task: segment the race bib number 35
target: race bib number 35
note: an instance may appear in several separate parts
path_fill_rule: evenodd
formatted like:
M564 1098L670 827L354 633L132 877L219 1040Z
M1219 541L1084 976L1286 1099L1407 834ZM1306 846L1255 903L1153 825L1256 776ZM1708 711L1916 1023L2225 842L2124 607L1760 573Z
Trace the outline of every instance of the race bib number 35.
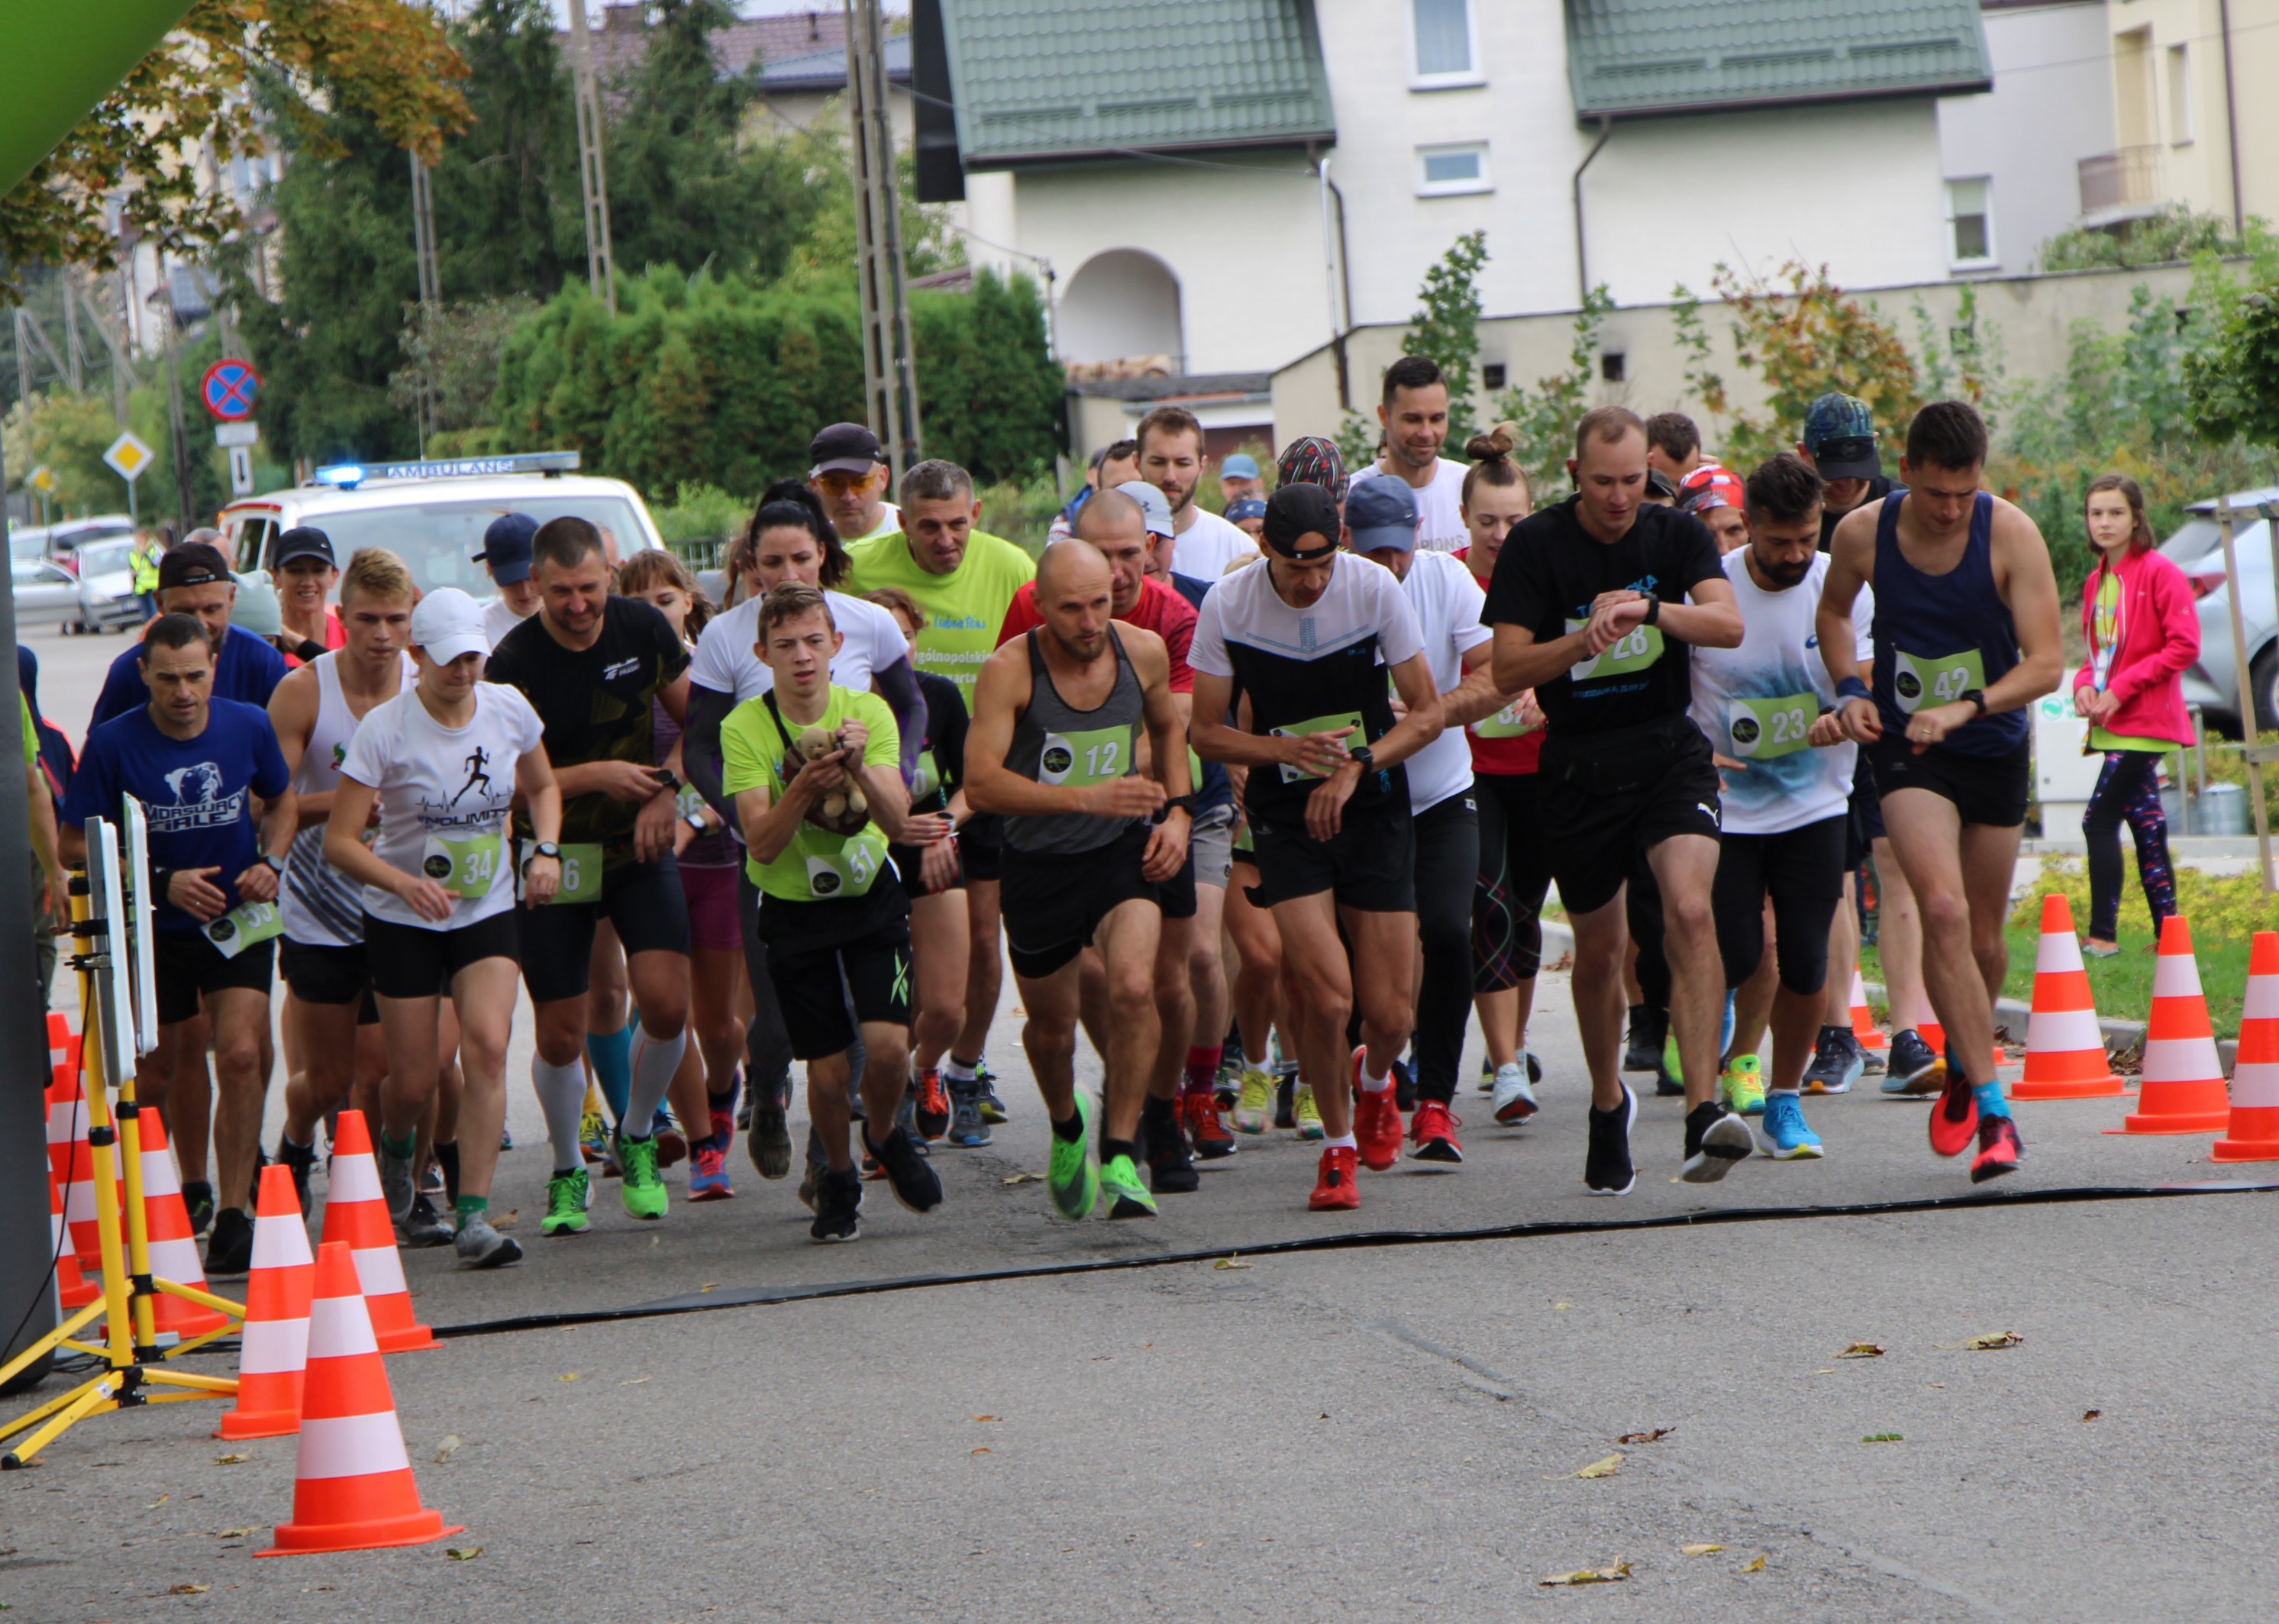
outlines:
M1639 625L1624 634L1599 655L1578 662L1569 668L1569 679L1578 682L1607 678L1646 670L1661 659L1666 646L1659 626ZM1582 630L1590 623L1585 619L1568 619L1563 623L1569 635Z
M1806 747L1808 731L1818 715L1818 701L1812 693L1733 699L1729 715L1729 737L1734 757L1764 760L1786 755Z
M1967 692L1985 687L1983 652L1974 648L1936 656L1917 655L1894 649L1893 684L1898 707L1903 714L1911 715L1925 705L1936 706L1956 702Z
M226 959L233 959L244 950L280 936L283 928L280 910L274 902L248 901L201 926L202 932Z
M1347 728L1354 730L1344 737L1348 748L1367 743L1366 732L1360 713L1347 712L1323 716L1274 729L1271 732L1279 737L1301 737ZM1319 775L1310 774L1287 762L1279 767L1281 781L1286 784L1316 779Z

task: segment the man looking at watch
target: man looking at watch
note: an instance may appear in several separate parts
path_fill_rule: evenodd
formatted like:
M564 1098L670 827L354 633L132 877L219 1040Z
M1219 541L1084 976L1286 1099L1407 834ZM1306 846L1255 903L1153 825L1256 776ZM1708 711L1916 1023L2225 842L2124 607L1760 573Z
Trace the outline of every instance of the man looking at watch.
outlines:
M1573 497L1539 509L1512 530L1489 587L1486 618L1495 626L1494 685L1504 693L1533 688L1550 726L1540 762L1540 822L1554 875L1576 931L1573 1000L1593 1089L1585 1183L1594 1194L1623 1195L1636 1182L1629 1138L1637 1102L1621 1079L1626 885L1641 872L1659 882L1672 982L1670 1012L1687 1105L1682 1176L1690 1182L1714 1182L1755 1147L1746 1122L1715 1102L1724 974L1715 935L1711 895L1720 854L1720 787L1709 743L1691 718L1690 646L1738 647L1745 627L1711 534L1695 515L1646 503L1647 436L1643 421L1622 407L1590 411L1577 427Z
M169 1079L187 1025L204 1009L211 1017L219 1088L214 1129L219 1201L206 1264L209 1275L242 1275L250 1265L252 1240L250 1209L267 1079L263 1060L276 938L282 929L278 885L298 823L290 775L267 712L257 705L212 697L216 661L205 625L193 615L169 612L152 623L137 652L148 703L94 728L60 813L63 859L74 864L87 860L86 821L99 816L123 829L122 797L142 801L148 823L152 890L158 900L142 923L154 927L158 1048L139 1077ZM145 1105L165 1105L164 1085L144 1099Z
M1311 1085L1325 1133L1311 1205L1315 1211L1358 1207L1357 1164L1387 1168L1398 1159L1402 1126L1390 1072L1412 1029L1417 940L1414 834L1405 762L1440 733L1445 714L1416 614L1393 572L1338 548L1344 528L1336 497L1318 484L1286 484L1270 499L1263 529L1264 563L1226 575L1204 599L1192 648L1193 745L1200 757L1249 769L1244 796L1261 882L1247 896L1272 911L1281 938L1285 994L1297 1018L1301 1077ZM1346 1028L1358 1001L1363 1047L1349 1050ZM1251 711L1247 728L1228 722L1239 687ZM1394 717L1386 673L1406 712Z

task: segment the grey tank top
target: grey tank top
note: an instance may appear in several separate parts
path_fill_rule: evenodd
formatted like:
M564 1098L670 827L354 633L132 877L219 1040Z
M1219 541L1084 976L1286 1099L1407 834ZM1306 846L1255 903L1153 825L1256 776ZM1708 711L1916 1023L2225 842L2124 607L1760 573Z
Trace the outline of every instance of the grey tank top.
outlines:
M1033 691L1026 710L1017 724L1005 762L1009 770L1037 783L1050 785L1086 785L1128 776L1136 770L1137 742L1144 722L1144 689L1113 626L1109 632L1116 660L1116 679L1108 697L1093 710L1078 710L1067 704L1056 690L1040 648L1037 629L1026 633ZM1116 840L1138 820L1078 814L1059 814L1038 816L1005 816L1005 844L1025 853L1074 854L1096 850Z

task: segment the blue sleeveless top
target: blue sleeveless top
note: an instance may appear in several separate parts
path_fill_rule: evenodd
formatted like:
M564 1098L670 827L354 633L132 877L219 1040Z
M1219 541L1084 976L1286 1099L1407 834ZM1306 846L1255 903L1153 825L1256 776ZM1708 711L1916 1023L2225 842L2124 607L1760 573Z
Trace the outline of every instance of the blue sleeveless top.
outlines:
M1990 556L1993 497L1982 492L1976 496L1966 547L1958 566L1942 575L1926 574L1906 561L1898 541L1898 522L1907 493L1901 490L1884 499L1879 515L1874 575L1876 650L1871 688L1886 736L1900 737L1917 709L1954 702L1968 690L1988 688L2018 663L2020 654L2013 617L1997 588ZM1938 748L1982 758L2008 755L2025 742L2030 723L2027 709L1980 716L1948 735Z

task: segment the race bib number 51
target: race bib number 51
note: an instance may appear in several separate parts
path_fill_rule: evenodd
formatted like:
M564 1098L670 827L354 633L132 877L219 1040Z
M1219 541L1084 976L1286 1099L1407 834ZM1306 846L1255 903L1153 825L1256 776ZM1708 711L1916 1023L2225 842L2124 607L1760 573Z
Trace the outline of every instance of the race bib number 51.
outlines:
M1903 714L1911 715L1926 704L1935 706L1957 702L1966 692L1985 687L1983 653L1976 647L1936 656L1917 655L1894 650L1893 686L1898 706Z
M1661 660L1666 646L1660 627L1640 624L1621 637L1598 655L1576 663L1569 670L1570 679L1577 682L1608 678L1645 670ZM1587 620L1569 618L1563 622L1569 634L1582 631L1589 624Z

